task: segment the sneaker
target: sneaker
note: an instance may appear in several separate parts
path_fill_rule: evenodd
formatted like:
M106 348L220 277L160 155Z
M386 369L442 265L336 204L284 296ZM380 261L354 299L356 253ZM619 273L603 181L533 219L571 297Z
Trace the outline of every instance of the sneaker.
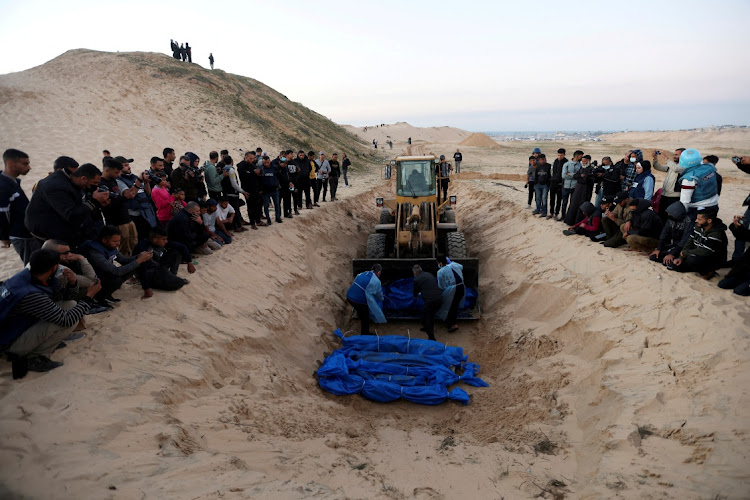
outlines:
M315 207L319 207L321 206L317 203L314 203L313 206Z
M532 215L538 215L540 212L536 210L535 209L532 213Z
M299 211L295 209L294 211L294 215L300 215Z
M82 339L86 337L86 333L73 333L63 339L63 342L74 342L78 340Z
M271 226L272 224L271 220L270 219L263 225L267 226Z
M108 295L110 296L105 297L105 300L115 303L117 303L121 301L121 299L114 298L112 295Z
M92 306L86 314L89 315L97 314L110 311L113 309L110 307L105 305L101 305L97 304L97 305Z
M525 208L531 210L532 208L532 207L530 204Z
M252 230L256 230L258 229L256 225L254 223L251 227Z
M554 216L551 214L545 216L547 220L548 219L552 219Z
M569 230L565 229L567 230L563 230L563 234L567 236L573 235L576 234L574 231Z
M47 372L64 365L63 362L57 362L52 360L45 356L36 356L28 358L28 370L36 372Z
M281 218L277 218L276 221L278 223L283 223L283 220Z

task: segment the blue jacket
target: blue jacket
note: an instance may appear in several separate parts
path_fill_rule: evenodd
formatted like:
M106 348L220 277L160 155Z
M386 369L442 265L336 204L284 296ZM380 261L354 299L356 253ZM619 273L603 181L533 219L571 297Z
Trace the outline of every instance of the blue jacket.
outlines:
M33 293L44 293L51 296L53 292L53 287L47 286L37 281L33 280L29 269L25 269L4 282L0 287L0 345L10 345L39 319L25 315L9 316L12 309L26 296Z
M436 318L443 320L446 318L455 295L457 285L464 285L464 279L462 271L463 267L461 264L454 262L449 263L438 270L437 276L438 286L443 290L442 295L442 305L436 314Z
M353 283L349 288L347 292L347 297L352 303L367 305L370 312L370 318L376 323L386 323L386 319L383 313L381 305L383 301L382 286L380 281L373 271L367 271L357 275Z
M642 199L651 200L654 191L655 179L649 170L643 172L635 177L631 188L629 191L629 197L632 199Z
M0 173L0 240L8 240L12 237L23 238L30 238L32 237L24 223L25 212L29 202L27 197L20 185L20 179L14 179L9 176Z
M695 203L712 198L718 194L718 184L716 168L713 164L707 163L685 169L680 179L680 183L684 180L695 181L696 183L692 196L691 203Z

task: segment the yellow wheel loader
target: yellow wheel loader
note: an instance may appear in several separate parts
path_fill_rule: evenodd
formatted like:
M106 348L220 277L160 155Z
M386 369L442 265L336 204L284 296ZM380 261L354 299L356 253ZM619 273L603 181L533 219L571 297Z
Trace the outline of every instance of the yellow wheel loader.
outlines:
M391 179L395 174L396 184L396 196L392 199L376 198L376 204L381 209L379 222L367 239L366 258L353 260L353 276L371 269L376 262L383 266L381 280L386 291L383 307L387 319L413 319L422 316L416 305L389 299L390 286L403 285L403 281L413 277L412 268L417 263L425 270L436 276L438 268L435 258L439 255L444 255L463 266L464 281L467 289L464 306L459 312L458 319L476 319L480 317L478 282L479 268L477 258L469 258L464 233L459 232L454 209L458 198L450 193L446 200L441 200L440 180L440 160L434 155L418 156L399 156L383 167L383 179ZM402 295L407 289L401 289Z

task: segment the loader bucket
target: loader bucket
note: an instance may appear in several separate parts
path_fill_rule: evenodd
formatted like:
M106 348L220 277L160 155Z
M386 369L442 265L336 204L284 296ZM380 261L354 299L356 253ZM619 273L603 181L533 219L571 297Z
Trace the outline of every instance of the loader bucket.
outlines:
M385 258L383 259L353 259L353 277L362 272L371 270L373 265L377 263L383 267L381 282L386 292L383 307L384 313L387 319L420 319L422 315L421 306L421 299L410 304L389 299L390 293L404 295L411 296L411 290L408 286L408 282L400 281L413 278L412 266L419 264L424 271L430 272L433 276L437 275L438 268L435 259L428 258L406 259ZM479 280L479 263L477 258L461 258L452 260L462 265L465 284L467 289L465 300L466 307L459 308L458 319L463 320L472 320L479 319L481 315L478 284ZM403 288L397 290L398 285ZM402 287L407 284L406 290Z

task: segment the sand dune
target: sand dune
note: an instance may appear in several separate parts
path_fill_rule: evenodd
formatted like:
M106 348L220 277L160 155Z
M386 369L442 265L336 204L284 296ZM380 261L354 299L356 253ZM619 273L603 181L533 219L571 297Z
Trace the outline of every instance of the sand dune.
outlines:
M370 145L373 139L379 140L379 148L388 149L386 142L391 139L394 143L394 147L404 147L408 138L412 137L412 143L423 142L458 143L473 133L460 129L446 126L440 127L415 127L403 121L378 127L368 125L366 133L363 127L357 127L350 125L342 125L346 130L364 140Z
M500 147L498 143L490 137L485 134L481 133L473 133L473 134L460 142L459 144L463 146L485 147L494 148Z

